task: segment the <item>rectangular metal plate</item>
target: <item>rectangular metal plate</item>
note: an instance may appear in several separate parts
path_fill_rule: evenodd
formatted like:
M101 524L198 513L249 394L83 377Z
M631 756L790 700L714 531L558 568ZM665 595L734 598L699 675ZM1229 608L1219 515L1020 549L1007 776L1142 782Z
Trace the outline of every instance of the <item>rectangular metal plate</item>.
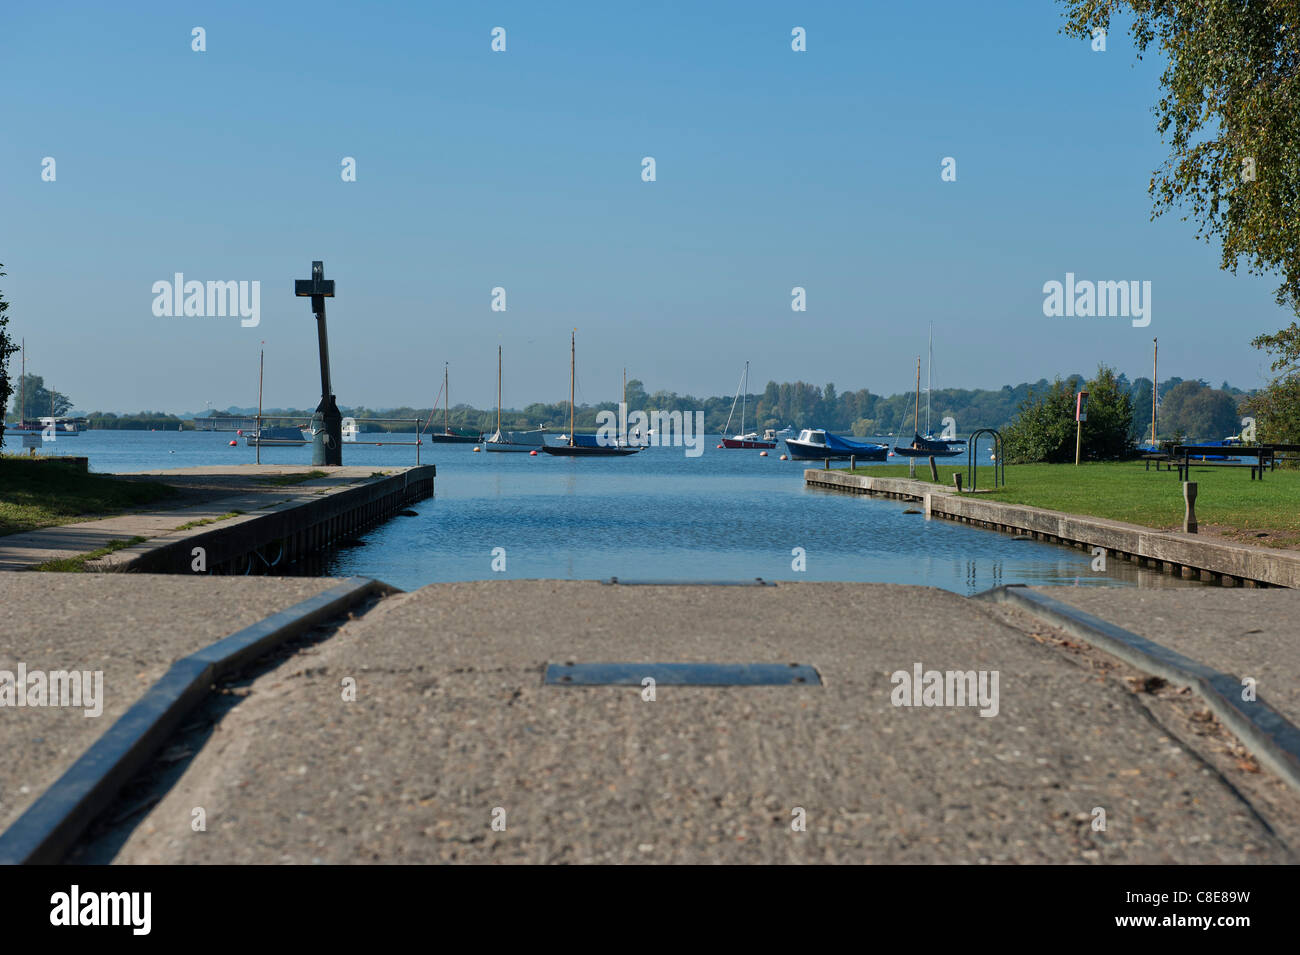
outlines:
M774 587L775 583L759 578L744 580L684 580L662 579L621 579L617 577L600 580L601 584L610 585L637 586L751 586Z
M769 685L822 685L816 668L807 665L760 663L620 663L582 663L548 664L544 684L571 686L624 685L641 686L647 677L652 678L657 686L746 686Z

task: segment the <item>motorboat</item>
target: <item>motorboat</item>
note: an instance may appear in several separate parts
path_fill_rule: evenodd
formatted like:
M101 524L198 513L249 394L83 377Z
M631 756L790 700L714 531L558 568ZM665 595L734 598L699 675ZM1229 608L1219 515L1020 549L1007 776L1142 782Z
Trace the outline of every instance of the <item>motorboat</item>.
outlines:
M791 458L796 460L823 459L845 459L853 457L863 461L885 461L889 450L888 446L869 442L861 442L839 436L822 429L803 429L797 439L788 437L784 439Z

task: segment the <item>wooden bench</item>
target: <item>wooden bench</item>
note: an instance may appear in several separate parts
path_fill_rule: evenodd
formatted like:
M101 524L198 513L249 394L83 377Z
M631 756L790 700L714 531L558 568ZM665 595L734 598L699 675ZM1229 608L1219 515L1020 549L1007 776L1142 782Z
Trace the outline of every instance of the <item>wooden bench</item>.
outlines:
M1163 470L1173 471L1173 466L1170 462L1170 455L1166 453L1146 453L1141 456L1145 462L1145 469L1149 471L1152 462L1155 462L1157 472L1162 471L1161 464L1165 462L1166 466Z

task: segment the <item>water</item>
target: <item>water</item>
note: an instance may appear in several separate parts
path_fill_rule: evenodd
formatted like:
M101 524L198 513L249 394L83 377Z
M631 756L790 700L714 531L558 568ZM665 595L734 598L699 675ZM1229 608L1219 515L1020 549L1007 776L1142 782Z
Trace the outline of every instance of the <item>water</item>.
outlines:
M420 461L437 465L436 498L414 504L418 518L396 517L364 535L362 546L338 550L324 561L326 574L373 576L407 591L431 582L499 578L739 580L759 577L770 580L870 581L929 585L969 595L1002 584L1179 586L1187 583L1111 558L1104 573L1092 571L1090 553L904 512L916 504L805 488L802 479L805 462L781 462L775 452L717 450L714 436L701 457L687 458L681 448L651 448L628 458L565 458L515 453L473 453L471 445L424 445ZM255 448L228 447L229 433L96 431L57 440L57 453L88 455L92 470L106 472L253 462ZM343 450L345 463L379 467L415 464L414 447L349 445ZM310 466L310 448L262 448L262 462ZM504 548L505 572L492 569L496 548ZM794 571L795 548L803 548L806 570Z

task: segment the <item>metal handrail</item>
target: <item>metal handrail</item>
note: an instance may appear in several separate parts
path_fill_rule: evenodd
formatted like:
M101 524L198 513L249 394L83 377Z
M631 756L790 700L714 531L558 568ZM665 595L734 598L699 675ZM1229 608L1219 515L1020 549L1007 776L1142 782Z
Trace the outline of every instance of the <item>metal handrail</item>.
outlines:
M1005 461L1000 432L991 428L981 428L972 433L968 441L968 458L967 481L970 491L975 491L977 484L977 472L976 456L978 440L981 435L988 434L992 436L994 444L993 452L994 456L993 485L994 490L1000 485L1005 487Z
M421 462L422 438L424 429L420 418L379 418L373 417L359 418L344 415L358 425L364 422L391 423L412 423L417 437L415 441L362 441L344 438L345 444L360 444L378 446L388 445L395 446L414 446L416 450L416 461L417 467ZM268 420L297 421L303 420L301 416L289 415L257 415L251 416L257 423L259 437L263 422ZM310 428L313 419L308 419L299 427ZM260 462L260 440L258 446ZM361 433L358 429L354 434ZM318 432L313 431L313 436Z

